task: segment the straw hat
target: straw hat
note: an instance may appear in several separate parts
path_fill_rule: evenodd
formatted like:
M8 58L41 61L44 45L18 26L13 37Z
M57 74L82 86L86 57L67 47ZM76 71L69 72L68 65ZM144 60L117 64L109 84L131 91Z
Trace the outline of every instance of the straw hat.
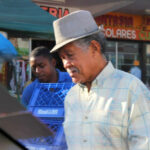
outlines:
M77 11L76 11L55 21L54 22L53 24L55 37L56 43L56 44L51 51L51 52L55 52L62 47L69 43L84 37L94 34L99 32L100 30L95 21L92 15L89 11L81 10Z

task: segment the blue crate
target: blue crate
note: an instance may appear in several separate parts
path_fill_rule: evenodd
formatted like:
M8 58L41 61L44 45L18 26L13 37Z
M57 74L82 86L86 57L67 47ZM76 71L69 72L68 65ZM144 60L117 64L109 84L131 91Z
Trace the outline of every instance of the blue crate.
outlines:
M38 106L42 107L40 106L57 107L63 107L64 105L64 99L68 91L74 84L72 83L40 83L42 84L38 84L35 89L30 101L29 106L30 107L35 106L33 107Z
M32 150L63 150L67 149L62 124L64 120L64 100L66 95L69 90L75 84L71 83L41 83L36 86L36 87L32 95L30 102L28 106L28 110L30 111L36 116L54 132L54 136L33 138L25 140L20 140L20 142L24 144L28 148Z

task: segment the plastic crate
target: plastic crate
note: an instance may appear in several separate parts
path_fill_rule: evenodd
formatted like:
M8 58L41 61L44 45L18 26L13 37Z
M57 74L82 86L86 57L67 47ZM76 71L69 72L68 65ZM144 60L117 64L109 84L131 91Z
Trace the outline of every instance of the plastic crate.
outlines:
M67 149L62 124L64 120L64 101L65 97L69 90L74 84L72 83L41 83L36 86L36 87L32 95L30 102L28 106L28 110L30 111L36 116L54 132L54 137L48 136L50 137L43 137L33 138L25 140L20 140L20 142L24 144L28 148L32 150L63 150Z

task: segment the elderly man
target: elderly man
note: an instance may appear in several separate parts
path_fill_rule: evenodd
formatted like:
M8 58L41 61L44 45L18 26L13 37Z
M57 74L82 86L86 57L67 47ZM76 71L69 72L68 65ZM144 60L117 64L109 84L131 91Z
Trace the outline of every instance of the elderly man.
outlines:
M104 36L91 15L88 11L81 10L72 13L54 22L54 27L56 42L56 44L51 52L58 52L65 68L72 78L73 82L77 83L69 92L65 100L65 117L64 126L68 147L69 150L150 150L150 93L142 82L132 75L116 69L113 67L112 63L107 61L104 55L105 44Z

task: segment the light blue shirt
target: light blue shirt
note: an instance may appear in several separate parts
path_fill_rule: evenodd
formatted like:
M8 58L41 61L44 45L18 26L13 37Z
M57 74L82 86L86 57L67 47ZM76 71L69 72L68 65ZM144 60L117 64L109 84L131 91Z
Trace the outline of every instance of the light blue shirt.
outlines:
M131 68L130 73L137 77L137 78L141 79L141 71L139 67L135 66Z
M115 69L110 61L108 64L96 78L92 83L91 88L89 92L86 86L80 84L76 84L68 93L65 100L65 114L64 129L68 146L68 150L150 150L150 92L142 82L135 77L128 73Z

